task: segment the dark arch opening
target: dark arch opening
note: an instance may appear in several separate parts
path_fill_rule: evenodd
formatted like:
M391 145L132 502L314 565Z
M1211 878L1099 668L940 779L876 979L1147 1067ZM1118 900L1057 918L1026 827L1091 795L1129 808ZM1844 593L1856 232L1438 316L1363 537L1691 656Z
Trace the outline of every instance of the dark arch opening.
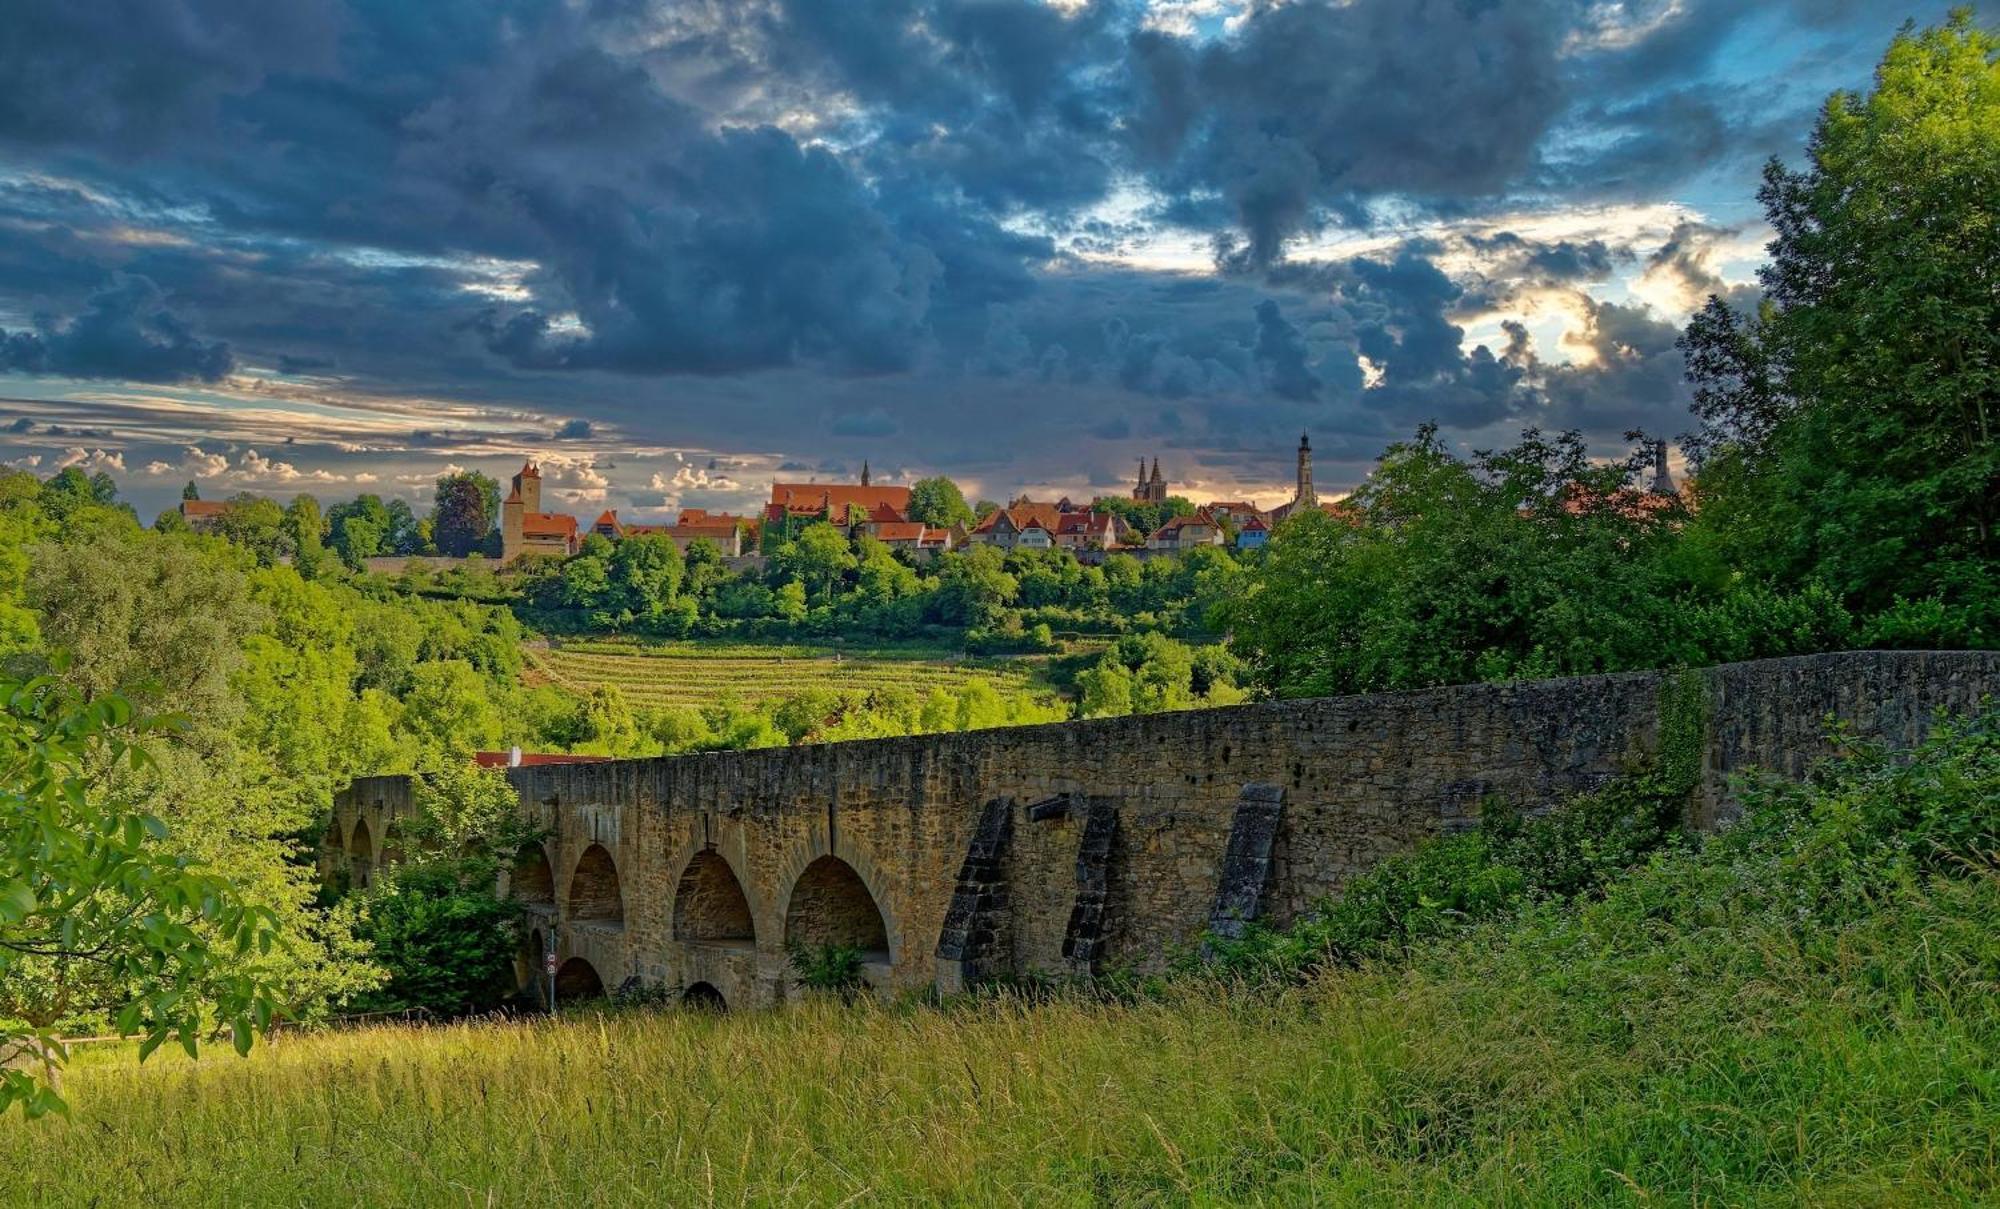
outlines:
M689 986L683 994L682 1001L684 1007L693 1010L721 1013L727 1011L727 1003L721 992L712 983L701 981Z
M379 863L384 867L394 864L400 864L404 859L404 853L401 844L401 838L395 825L392 821L385 829Z
M602 998L604 991L602 980L589 961L581 957L571 957L558 968L555 981L555 994L558 1002L564 1002Z
M754 920L745 892L726 859L713 850L703 850L689 862L676 887L671 934L676 940L755 948Z
M593 844L582 855L571 877L568 897L569 915L572 920L616 924L623 923L622 895L617 870L609 852L602 845Z
M519 960L522 973L519 985L526 992L532 992L532 996L537 1005L547 1007L545 970L546 936L541 928L533 928L525 938Z
M512 897L527 904L553 906L556 900L552 868L542 844L530 843L523 846L517 855L509 880L509 892Z
M358 819L348 846L352 886L365 887L371 879L373 863L373 850L371 834L365 819Z
M785 935L787 944L852 946L863 950L871 961L887 961L889 948L884 917L859 874L843 860L827 854L810 863L794 885L787 909Z

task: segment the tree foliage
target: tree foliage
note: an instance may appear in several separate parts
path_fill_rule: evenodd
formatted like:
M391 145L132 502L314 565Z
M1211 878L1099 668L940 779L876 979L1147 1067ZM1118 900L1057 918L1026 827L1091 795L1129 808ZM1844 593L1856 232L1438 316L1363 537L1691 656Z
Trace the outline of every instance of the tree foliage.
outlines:
M61 1107L56 1074L66 1055L55 1028L62 1022L99 1013L111 1016L120 1032L142 1036L141 1060L172 1037L192 1056L213 1021L230 1029L238 1052L247 1052L255 1032L268 1028L276 1007L270 988L246 956L269 952L277 933L273 913L250 902L235 886L174 851L162 821L103 789L106 769L148 767L146 749L134 741L165 724L135 717L123 698L107 694L88 701L53 679L0 682L0 1065L0 1113L17 1104L33 1117Z
M1776 237L1760 275L1764 299L1751 311L1712 297L1682 342L1696 389L1703 523L1735 564L1784 581L1820 581L1856 612L1883 615L1872 635L1881 641L1984 645L2000 640L2000 165L2000 41L1960 11L1942 28L1898 35L1878 69L1872 93L1835 93L1818 119L1803 170L1770 162L1759 197Z

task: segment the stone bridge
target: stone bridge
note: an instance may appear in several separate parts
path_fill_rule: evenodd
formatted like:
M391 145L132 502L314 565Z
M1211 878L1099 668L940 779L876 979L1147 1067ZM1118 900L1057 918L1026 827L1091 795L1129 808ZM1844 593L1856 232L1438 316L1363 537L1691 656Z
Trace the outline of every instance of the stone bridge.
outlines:
M1212 926L1228 930L1260 917L1281 925L1376 861L1427 836L1471 825L1489 797L1532 811L1605 780L1655 751L1669 674L1630 674L1263 704L1181 713L733 753L510 769L524 812L546 832L505 879L532 919L520 974L527 985L551 929L557 946L559 995L588 995L635 979L692 999L755 1007L784 999L793 985L788 943L842 943L864 949L866 978L884 994L1036 972L1090 974L1111 967L1154 968ZM1796 773L1824 751L1828 718L1900 745L1920 737L1935 709L1963 710L2000 691L2000 652L1859 652L1726 665L1697 673L1705 700L1704 777L1694 812L1705 826L1728 813L1727 777L1755 766ZM412 809L407 777L363 778L339 795L323 859L359 879L399 855L398 824Z

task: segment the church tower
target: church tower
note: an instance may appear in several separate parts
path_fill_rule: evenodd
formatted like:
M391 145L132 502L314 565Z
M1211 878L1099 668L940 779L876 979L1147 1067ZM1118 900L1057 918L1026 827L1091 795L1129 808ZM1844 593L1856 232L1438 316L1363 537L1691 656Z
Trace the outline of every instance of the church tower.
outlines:
M1300 507L1312 508L1317 506L1316 492L1313 484L1311 454L1308 434L1302 431L1297 457L1297 484L1295 502Z
M1653 443L1653 475L1649 490L1655 495L1677 497L1679 493L1668 467L1668 445L1664 439L1656 439Z
M860 480L860 486L865 487L870 486L870 471L868 462L864 458L864 464L861 471Z

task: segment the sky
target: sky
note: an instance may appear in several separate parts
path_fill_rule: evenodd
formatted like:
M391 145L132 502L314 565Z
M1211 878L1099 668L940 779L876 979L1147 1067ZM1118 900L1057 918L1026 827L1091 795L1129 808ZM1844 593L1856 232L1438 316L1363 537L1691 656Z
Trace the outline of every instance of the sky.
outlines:
M1322 494L1354 485L1385 446L1430 421L1465 449L1508 443L1522 428L1579 429L1608 457L1633 429L1670 437L1689 428L1676 335L1707 294L1751 299L1766 233L1754 195L1768 157L1800 163L1815 112L1833 89L1862 89L1898 26L1940 22L1947 4L1875 0L309 0L12 0L0 51L0 460L45 475L69 464L111 472L147 518L196 480L208 499L244 490L333 501L367 491L425 501L438 474L469 467L503 478L533 456L554 508L653 521L682 507L753 508L775 480L902 482L942 472L978 499L1120 492L1153 456L1179 495L1275 504L1289 497L1296 440L1310 430Z

